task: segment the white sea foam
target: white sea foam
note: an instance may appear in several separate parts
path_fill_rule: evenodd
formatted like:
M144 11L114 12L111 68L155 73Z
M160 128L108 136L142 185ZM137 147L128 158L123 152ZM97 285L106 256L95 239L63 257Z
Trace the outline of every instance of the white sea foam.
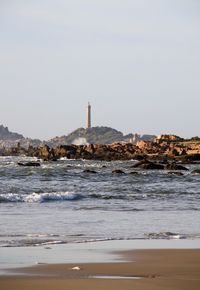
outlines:
M75 200L81 198L81 196L80 195L73 192L58 192L36 193L34 192L28 195L22 194L18 193L20 194L9 193L5 195L6 194L0 194L0 202L28 202L32 203L37 202L39 203L51 201L56 201Z
M144 235L151 239L182 239L186 238L186 236L178 234L179 233L166 232L162 232L158 233L149 233Z
M27 202L40 202L51 201L68 200L74 200L78 198L78 197L79 196L72 192L52 192L48 193L32 193L32 194L27 196L24 201Z
M51 164L42 164L42 169L53 169L55 167Z
M62 157L58 160L65 161L69 159L66 157Z
M19 194L15 193L17 194L13 193L7 193L6 195L4 194L0 194L0 202L23 202L23 196Z
M55 240L53 241L47 241L39 243L36 243L35 246L45 246L48 245L46 246L51 245L63 244L63 241L59 240Z

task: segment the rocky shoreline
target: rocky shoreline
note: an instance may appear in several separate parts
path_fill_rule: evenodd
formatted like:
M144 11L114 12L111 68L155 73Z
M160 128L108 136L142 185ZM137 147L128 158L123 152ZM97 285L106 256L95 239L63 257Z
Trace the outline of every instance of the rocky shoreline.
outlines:
M145 141L141 141L136 144L128 143L115 143L107 145L100 144L80 145L61 145L51 149L48 145L39 146L37 147L29 146L27 149L20 146L13 148L5 148L1 150L0 155L3 156L19 156L23 155L32 157L36 157L45 161L55 161L61 158L74 159L101 160L105 161L122 160L146 160L157 161L165 163L169 161L171 162L186 163L200 163L200 141L193 142L181 141L177 142L167 141L151 142Z

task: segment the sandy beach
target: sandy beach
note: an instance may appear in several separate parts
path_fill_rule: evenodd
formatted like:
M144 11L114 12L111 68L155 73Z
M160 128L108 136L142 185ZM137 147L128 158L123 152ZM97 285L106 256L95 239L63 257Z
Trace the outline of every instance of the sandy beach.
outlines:
M81 290L106 289L112 290L131 289L142 289L146 290L157 289L188 289L193 290L200 289L200 249L170 249L162 250L140 250L126 251L122 253L122 259L128 262L96 263L74 264L52 264L38 265L33 267L18 269L18 273L0 277L1 290L12 290L10 289L23 290L27 289L34 290L38 290L47 289L52 290L57 289L61 290L68 289ZM79 267L79 270L73 270L74 267Z

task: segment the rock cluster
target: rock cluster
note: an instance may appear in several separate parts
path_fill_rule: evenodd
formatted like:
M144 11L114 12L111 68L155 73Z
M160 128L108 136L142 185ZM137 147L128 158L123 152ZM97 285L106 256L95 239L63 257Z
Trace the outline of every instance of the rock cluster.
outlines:
M77 159L100 160L110 161L115 160L130 160L134 159L143 161L140 166L147 168L157 167L157 169L162 169L164 162L167 170L183 170L171 161L175 161L185 163L195 163L200 162L200 142L170 142L164 141L160 143L147 141L140 141L136 144L130 143L114 143L109 145L101 144L77 145L62 145L52 148L46 145L36 147L30 146L24 149L21 145L14 148L7 148L0 152L1 155L23 155L36 157L45 161L54 161L63 157L69 159ZM147 159L151 161L161 161L161 163L153 163L143 162ZM168 165L166 165L166 161L170 161Z
M36 148L35 152L32 152L31 156L35 156L44 160L56 160L65 157L69 159L85 159L104 160L108 161L115 160L129 160L134 158L134 154L136 153L136 149L134 145L130 144L126 144L122 145L118 143L117 144L107 145L96 144L84 145L62 145L55 148L51 148L46 145L41 147Z
M27 155L37 157L44 160L55 160L59 159L63 157L70 159L77 159L100 160L110 161L115 160L130 160L134 159L139 160L143 160L147 159L152 161L157 160L163 161L168 160L181 162L184 163L200 162L200 143L196 144L194 150L192 150L191 145L180 144L174 143L168 143L164 142L160 144L152 142L145 142L136 145L129 143L114 143L109 145L101 144L79 145L62 145L52 148L46 145L40 147L34 148L32 147L27 150ZM182 170L179 166L172 162L167 165L165 164L167 170ZM142 166L147 167L160 167L157 169L162 169L163 164L145 163L144 161Z
M158 170L188 170L187 168L181 165L176 163L177 162L168 162L161 164L163 163L154 162L150 161L145 159L146 160L140 161L132 166L134 168L148 169L153 170L157 169Z

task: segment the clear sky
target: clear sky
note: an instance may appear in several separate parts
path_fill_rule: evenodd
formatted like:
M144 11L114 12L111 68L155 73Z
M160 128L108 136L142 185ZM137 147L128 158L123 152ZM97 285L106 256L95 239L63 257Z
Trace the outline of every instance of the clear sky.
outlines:
M126 133L154 134L167 133L174 133L183 137L188 137L200 135L200 0L55 0L0 0L0 124L8 126L10 130L20 133L27 137L46 139L66 134L79 127L84 127L87 102L90 101L92 108L92 126L109 126Z

